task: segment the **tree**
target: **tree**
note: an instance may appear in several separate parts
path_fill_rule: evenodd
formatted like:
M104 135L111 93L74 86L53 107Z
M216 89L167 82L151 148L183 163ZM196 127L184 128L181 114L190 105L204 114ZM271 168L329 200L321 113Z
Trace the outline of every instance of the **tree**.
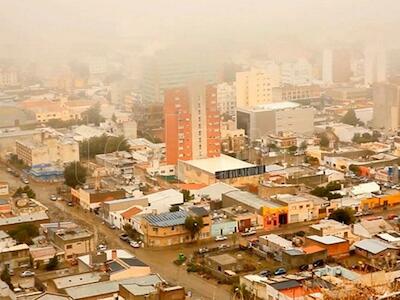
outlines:
M141 234L134 228L133 228L131 224L127 223L123 226L124 231L128 234L129 237L136 241L141 240Z
M59 265L59 261L57 256L55 254L49 261L49 262L46 266L46 270L49 271L57 269L58 265Z
M338 181L333 181L329 182L326 186L326 189L329 191L333 191L340 190L342 188L340 182Z
M305 151L307 148L307 142L306 141L302 141L299 147L299 148L301 151Z
M354 109L349 109L346 114L342 117L341 122L350 125L355 126L360 123L360 121L356 116Z
M8 267L9 266L5 265L1 273L0 278L0 279L8 285L11 290L13 290L13 285L11 281L11 278Z
M326 133L322 133L320 136L320 146L326 148L328 148L330 143L329 139Z
M83 185L86 181L87 171L88 170L79 163L81 162L73 162L66 166L64 170L64 174L65 184L73 188L74 188L78 185Z
M37 226L32 224L26 223L27 224L22 224L18 225L15 229L9 231L9 235L13 238L19 243L25 243L29 245L33 244L32 238L39 236L39 231Z
M102 135L102 136L90 138L79 143L79 149L81 158L94 158L98 154L103 154L110 153L118 151L128 151L130 148L128 142L123 135L117 137L113 136Z
M13 197L20 197L23 195L21 194L26 194L28 198L36 199L36 195L35 192L29 187L31 186L26 185L26 186L18 188L13 195Z
M189 192L191 191L184 189L182 189L181 192L183 194L184 202L186 202L190 201L194 199L194 195Z
M204 226L203 220L202 217L198 216L194 217L192 216L188 216L185 220L185 228L190 232L192 240L193 239L194 239Z
M338 222L346 224L346 225L353 224L355 221L354 211L350 208L338 208L329 215L329 219L332 219L338 221Z
M171 206L169 210L170 212L174 212L179 211L179 206L178 205L175 205Z
M82 118L88 122L86 123L92 123L96 125L96 126L100 126L98 125L105 120L104 117L101 116L100 111L100 103L96 103L96 104L89 108L89 109L82 113Z
M297 146L293 145L288 148L289 153L295 153L297 150L298 149Z

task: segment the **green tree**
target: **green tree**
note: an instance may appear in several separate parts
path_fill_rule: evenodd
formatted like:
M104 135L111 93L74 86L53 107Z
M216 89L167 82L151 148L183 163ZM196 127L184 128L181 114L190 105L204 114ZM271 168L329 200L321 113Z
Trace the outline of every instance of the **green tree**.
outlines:
M0 278L0 279L8 285L11 290L13 290L13 285L11 281L11 278L8 267L9 266L5 265L1 273Z
M302 141L299 147L300 150L305 151L307 148L307 142L306 141Z
M332 219L338 221L338 222L346 224L346 225L353 224L355 221L354 211L350 208L338 208L329 215L329 219Z
M342 117L341 122L350 125L355 126L360 123L360 121L356 116L354 109L349 109L346 114Z
M99 137L93 137L87 140L85 140L79 143L80 156L83 158L94 158L97 154L101 154L110 153L118 151L128 151L130 148L128 143L124 136L117 136L119 137L103 135Z
M343 187L341 187L341 183L338 181L333 181L329 182L326 186L326 189L329 191L334 191L339 190Z
M65 184L73 188L74 188L78 185L82 185L86 182L87 170L86 168L82 166L79 162L73 162L66 166L64 170L64 174Z
M193 239L198 235L198 234L204 226L203 220L202 217L198 216L188 216L185 220L185 228L190 232L192 240Z
M15 229L11 230L8 232L11 237L15 239L18 243L25 243L29 245L33 244L32 239L33 238L39 236L39 231L37 226L33 224L25 223L27 224L22 224L18 225Z
M136 241L141 240L141 235L137 230L133 228L131 224L128 223L123 226L124 231L128 234L129 237Z
M314 188L314 189L310 191L310 195L311 194L318 197L326 197L328 193L329 192L325 189L327 188L321 187L318 187Z
M186 202L190 201L194 199L194 195L189 192L191 191L184 189L182 189L181 192L183 194L184 202Z
M178 205L175 205L171 206L169 210L170 212L174 212L179 211L179 206Z
M14 192L13 197L21 197L23 193L27 195L27 197L34 199L36 198L36 194L35 193L30 186L27 185L23 187L20 187Z
M89 109L82 113L82 119L88 123L92 123L96 125L96 126L100 126L98 125L105 120L104 117L101 116L100 111L100 103L96 103L96 104L89 108Z
M292 154L296 152L298 148L297 146L293 145L288 148L289 153L293 153Z
M328 192L327 196L328 200L334 199L338 199L343 197L341 194L337 193Z
M326 133L322 133L320 136L320 146L326 148L328 148L330 143L329 139Z
M59 264L59 260L57 256L55 254L49 261L49 262L46 266L46 270L49 271L57 269L57 268Z

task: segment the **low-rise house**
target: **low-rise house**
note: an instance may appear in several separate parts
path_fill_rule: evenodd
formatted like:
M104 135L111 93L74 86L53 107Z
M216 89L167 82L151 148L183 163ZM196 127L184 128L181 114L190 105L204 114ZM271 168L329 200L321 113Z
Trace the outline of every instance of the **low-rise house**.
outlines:
M282 261L288 269L297 268L303 265L308 265L312 264L317 261L321 260L325 261L327 257L327 250L321 247L316 245L306 246L302 248L294 248L282 251Z
M324 236L313 235L305 237L305 246L311 246L316 245L327 250L328 257L341 257L349 255L349 241L335 236L330 235Z
M222 199L222 194L232 191L238 191L238 189L232 186L222 182L216 182L218 183L211 184L199 189L195 192L195 197L198 198L203 198L211 200L211 201L220 200Z
M77 256L88 253L95 250L94 239L94 234L85 229L81 228L77 226L78 227L72 228L62 229L56 228L52 228L48 230L48 236L49 240L53 243L65 253L65 260L74 260Z
M223 254L212 256L207 257L207 260L206 265L212 269L213 269L220 272L224 272L228 270L233 272L237 271L237 267L238 261L236 258L229 254L224 253L226 254Z
M109 299L118 295L121 285L136 285L140 287L145 288L150 286L155 287L163 283L163 279L159 275L155 274L150 274L145 276L135 277L119 280L101 282L82 285L69 288L66 289L66 294L73 298L74 300Z
M45 223L49 221L49 218L46 212L42 211L38 212L27 215L15 216L4 218L0 218L0 230L4 230L6 231L14 229L20 225L23 224L30 224L39 225Z
M5 196L9 195L9 186L8 182L4 181L0 181L0 196Z
M71 188L71 198L72 202L79 204L83 208L87 210L91 210L100 207L102 202L110 201L112 200L125 198L126 194L125 190L113 190L91 189L82 189L84 188L75 189Z
M34 300L72 300L74 299L68 296L63 294L62 294L47 292L43 292L43 293L31 299Z
M26 244L19 244L17 245L0 249L0 268L8 267L11 270L22 267L27 266L29 266L30 262L30 257L29 246Z
M400 234L395 231L387 231L389 232L380 233L376 235L377 238L381 240L394 246L400 246Z
M40 266L44 266L48 264L50 260L54 257L57 257L59 262L63 262L65 257L65 252L58 249L57 249L51 245L50 246L38 247L30 247L29 252L30 250L31 260L32 266L35 268L39 268Z
M113 224L111 214L114 212L123 211L128 209L133 206L137 205L145 207L149 205L148 200L145 198L134 196L126 198L107 201L101 203L101 210L103 214L103 219L110 224Z
M272 198L271 199L275 202L288 207L288 224L292 223L309 221L318 217L318 215L314 215L314 204L313 199L307 198L302 196L286 194L279 194Z
M150 275L151 271L150 267L126 251L121 249L111 249L103 252L93 253L84 256L78 257L78 267L80 272L99 271L105 271L109 275L109 279L113 281L116 280L120 280L132 277L137 277Z
M288 250L294 248L292 241L290 241L278 235L274 234L269 234L267 235L259 236L259 241L260 247L263 251L273 253L280 253L284 250Z
M7 283L3 282L5 281L0 280L0 299L5 300L15 300L17 299L15 294L10 288Z
M399 252L398 248L377 239L365 239L357 242L353 244L355 248L355 253L366 258L371 259L376 259L388 257L396 257Z
M227 218L226 215L217 213L213 213L211 223L210 233L211 237L222 236L233 234L233 233L238 232L238 225L237 221L230 218Z
M142 285L136 284L124 283L126 284L120 284L119 291L118 295L122 297L123 299L128 300L151 299L156 299L165 300L169 299L178 300L186 300L186 294L184 288L180 286L167 287L159 286L147 286L143 287Z
M185 226L185 221L189 214L188 212L184 211L176 211L178 212L165 213L157 215L150 214L143 216L141 228L142 228L144 235L144 242L149 246L167 246L185 243L191 241L192 239L191 233L189 232Z
M4 215L8 216L10 215L12 211L12 207L10 201L9 201L5 199L0 199L0 215Z
M133 176L134 172L134 167L136 163L132 156L129 152L125 151L118 151L112 153L100 154L96 155L96 163L100 165L105 167L109 175Z
M380 233L383 233L389 230L393 230L394 229L389 223L382 219L374 219L372 220L364 219L359 222L354 224L353 227L353 233L358 236L362 238L371 238Z
M83 273L71 275L55 278L49 281L48 285L48 289L57 291L57 292L65 294L66 289L80 286L109 280L109 276L103 272L86 272L88 273Z
M4 231L0 230L0 249L6 248L9 247L14 246L16 245L16 241L11 237L10 236L9 234Z
M310 230L313 234L321 236L331 235L347 239L351 234L351 227L348 225L344 224L332 219L325 219L323 220L319 220L321 221L317 224L310 225Z

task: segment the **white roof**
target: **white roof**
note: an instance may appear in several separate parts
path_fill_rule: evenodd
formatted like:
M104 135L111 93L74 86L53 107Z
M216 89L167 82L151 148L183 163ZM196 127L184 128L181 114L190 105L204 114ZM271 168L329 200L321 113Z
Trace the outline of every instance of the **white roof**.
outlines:
M103 134L106 132L96 127L93 127L85 125L81 125L79 126L73 130L75 134L76 134L82 137L82 139L88 139L92 137L104 135Z
M389 233L380 233L382 234L377 234L377 237L381 238L383 240L391 243L394 242L398 242L400 241L400 237L396 232L395 235L393 235Z
M281 110L291 108L295 108L300 106L298 103L286 101L287 102L282 102L272 103L262 104L255 107L254 106L254 110L258 111L262 111Z
M355 243L354 246L361 249L371 253L373 254L377 254L390 248L391 249L396 249L389 244L388 244L375 239L365 239Z
M215 174L215 172L221 171L252 167L256 165L254 165L232 157L226 155L222 155L218 157L201 159L185 161L179 161L205 171L209 173Z
M293 246L292 242L278 235L274 234L267 234L269 235L260 236L259 239L264 239L270 242L281 246L281 247L286 249L293 248Z
M327 245L331 245L344 242L347 240L334 236L331 235L327 236L323 236L313 235L311 236L307 236L308 239L313 240L320 243Z
M234 190L238 190L238 189L222 182L219 182L212 184L203 188L199 189L196 193L199 197L207 195L212 200L221 199L222 195L223 194L230 191Z
M353 195L358 195L365 194L369 193L376 192L380 191L380 186L375 182L369 182L367 183L363 183L356 186L352 187L351 192Z
M134 258L134 256L122 249L116 249L117 253L117 258ZM91 264L90 263L90 255L86 255L78 257L78 259L87 265ZM107 261L112 259L112 249L108 249L110 250L103 251L106 253Z

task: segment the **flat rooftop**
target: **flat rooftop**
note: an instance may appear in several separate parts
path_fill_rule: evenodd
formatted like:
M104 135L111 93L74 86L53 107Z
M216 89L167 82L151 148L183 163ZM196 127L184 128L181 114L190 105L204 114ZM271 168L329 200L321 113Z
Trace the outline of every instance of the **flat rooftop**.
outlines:
M201 159L185 161L179 161L184 163L202 170L212 174L214 174L219 171L223 171L239 169L244 168L254 167L256 165L225 155L221 155L217 157Z
M253 107L239 108L239 110L241 110L249 112L250 112L271 111L289 109L300 107L300 104L294 102L286 101L284 102L270 103L258 105L258 106Z

